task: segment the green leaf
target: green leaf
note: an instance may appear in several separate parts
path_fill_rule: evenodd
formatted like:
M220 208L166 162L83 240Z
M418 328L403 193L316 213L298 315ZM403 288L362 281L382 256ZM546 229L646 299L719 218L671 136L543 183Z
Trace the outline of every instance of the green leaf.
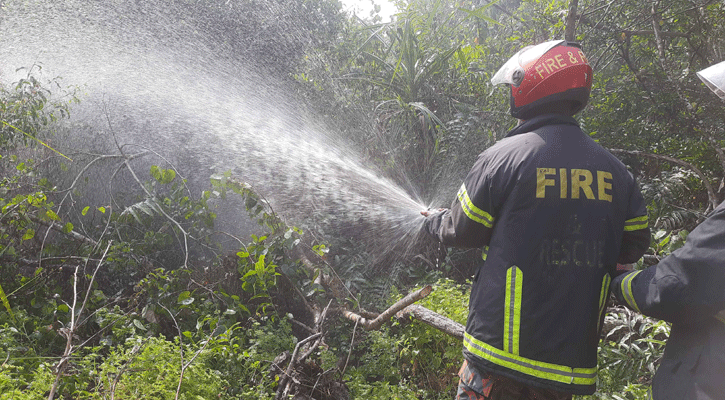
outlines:
M195 300L195 298L191 297L191 292L189 291L185 291L181 293L180 293L177 299L177 303L183 305L188 305L192 304Z
M27 229L22 238L23 241L32 239L35 235L35 231L32 229Z
M664 247L670 242L671 236L667 235L664 239L659 242L658 246L662 248L663 247Z
M261 255L255 264L255 269L258 271L262 271L264 270L265 262L265 254Z
M74 227L72 223L68 222L68 224L67 222L63 228L63 232L65 233L69 233L73 230L73 226Z
M167 170L163 170L162 181L161 183L167 184L172 182L175 178L176 176L176 172L172 169L165 169Z
M60 217L52 210L47 210L46 212L46 216L50 219L56 221L60 220Z
M6 295L1 285L0 286L0 299L8 313L15 322L15 317L13 313L10 305Z
M150 174L155 180L160 181L162 177L161 171L160 170L158 166L154 165L153 164L150 168Z
M257 270L249 270L243 275L241 279L244 280L249 277L257 274Z
M105 214L106 210L105 207L101 206L102 207L98 207L98 211L102 212L101 213Z
M148 330L147 329L139 320L135 319L133 321L133 325L140 329L144 331Z
M89 210L89 208L91 207L87 206L82 210L82 215L85 216Z
M186 300L190 297L191 297L191 292L189 291L184 291L179 294L177 299L177 303L180 304Z

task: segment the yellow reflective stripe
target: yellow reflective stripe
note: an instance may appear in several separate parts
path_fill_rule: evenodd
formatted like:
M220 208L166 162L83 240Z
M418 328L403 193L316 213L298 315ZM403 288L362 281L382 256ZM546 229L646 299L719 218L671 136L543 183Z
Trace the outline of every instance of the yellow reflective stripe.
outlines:
M466 189L465 184L461 186L458 192L458 198L462 206L464 213L472 220L476 222L480 223L489 228L492 227L494 218L491 215L475 206L469 196Z
M595 385L597 377L597 368L573 368L529 359L503 351L474 338L466 332L464 335L464 345L468 351L481 358L500 366L531 376L552 381L569 384L586 385Z
M605 273L602 284L599 301L599 312L598 317L599 315L597 326L597 331L599 331L602 319L602 315L604 311L607 299L609 292L609 287L611 283L611 278L609 274Z
M635 300L632 291L632 287L631 289L633 279L642 271L635 271L635 272L627 274L621 283L621 288L622 294L625 300L631 308L638 312L641 312Z
M487 254L489 249L489 246L485 246L483 249L482 254L482 259L484 262L487 258Z
M647 215L630 219L625 221L624 227L624 231L633 231L642 229L646 229L648 226L648 219Z
M515 355L519 355L520 330L521 308L522 285L523 277L522 271L517 266L512 266L507 272L504 314L504 336L503 345L504 351Z

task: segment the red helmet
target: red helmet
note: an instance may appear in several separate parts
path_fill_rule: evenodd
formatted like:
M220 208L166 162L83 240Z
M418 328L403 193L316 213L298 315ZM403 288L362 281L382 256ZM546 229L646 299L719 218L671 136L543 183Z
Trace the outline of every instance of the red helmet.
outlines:
M542 106L567 101L571 104L571 116L581 111L588 102L592 84L592 69L578 44L561 40L555 40L524 48L505 63L493 77L491 81L494 85L505 83L511 85L511 115L520 119L528 119L540 113Z

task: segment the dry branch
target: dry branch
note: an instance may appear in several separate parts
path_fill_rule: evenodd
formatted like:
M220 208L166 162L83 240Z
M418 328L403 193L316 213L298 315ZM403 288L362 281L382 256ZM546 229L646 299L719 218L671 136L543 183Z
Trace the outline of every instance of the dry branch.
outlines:
M284 374L281 376L276 395L274 399L279 399L286 398L288 393L289 387L288 383L291 378L291 373L294 368L296 361L295 359L298 353L301 346L322 336L321 332L310 336L298 342L295 347L292 354L291 358Z
M463 339L465 327L461 324L424 307L417 304L412 304L396 314L396 318L413 318L456 338Z
M63 355L56 365L56 376L49 393L48 400L53 400L57 389L59 385L60 379L68 365L68 361L73 351L73 341L76 331L80 324L80 318L84 311L87 301L92 290L94 281L97 273L101 266L113 242L109 241L99 263L95 268L87 287L86 294L80 308L76 310L77 303L79 294L77 289L78 277L78 271L80 266L75 267L73 282L73 298L72 307L70 307L71 317L67 328L62 328L58 331L61 335L66 337L66 347Z
M395 314L413 303L426 297L432 292L432 287L430 285L409 294L394 304L389 308L372 320L367 319L359 314L347 310L343 311L343 316L363 326L367 330L379 329L385 321L389 320Z

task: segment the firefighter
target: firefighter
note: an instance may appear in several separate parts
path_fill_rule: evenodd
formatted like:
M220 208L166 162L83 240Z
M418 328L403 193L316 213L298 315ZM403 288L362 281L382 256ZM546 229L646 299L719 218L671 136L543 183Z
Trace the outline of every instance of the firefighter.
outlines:
M653 379L650 395L653 400L725 400L725 310L725 267L725 202L719 205L709 217L689 234L684 246L663 259L657 264L640 271L635 271L616 277L613 282L613 291L619 300L634 310L672 323L670 336L667 342L662 360ZM725 101L725 61L697 73L704 83Z
M636 262L648 247L650 239L646 209L637 183L621 162L583 133L573 116L587 105L592 84L592 70L579 44L558 40L524 48L504 64L491 80L494 85L505 84L510 88L510 114L520 121L505 137L480 155L465 179L450 209L424 213L426 230L446 246L483 248L482 262L473 279L463 348L464 362L459 373L458 399L570 399L573 394L587 395L594 392L597 375L597 350L600 328L611 279L618 274L616 265Z

